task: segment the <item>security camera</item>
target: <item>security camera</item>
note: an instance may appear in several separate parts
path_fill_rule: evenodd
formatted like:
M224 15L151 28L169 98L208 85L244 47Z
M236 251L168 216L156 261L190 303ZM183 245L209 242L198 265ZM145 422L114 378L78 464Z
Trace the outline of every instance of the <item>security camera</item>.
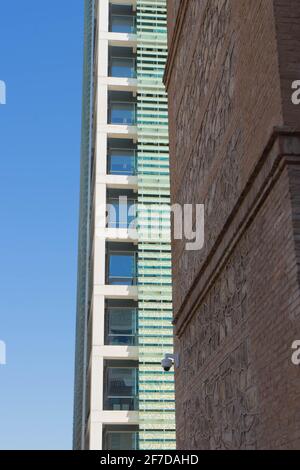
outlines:
M170 370L173 364L173 361L168 357L166 357L162 359L161 364L163 368L166 372Z
M172 368L173 362L176 367L180 366L179 365L179 359L177 354L168 354L167 352L161 362L161 365L165 372L168 372Z

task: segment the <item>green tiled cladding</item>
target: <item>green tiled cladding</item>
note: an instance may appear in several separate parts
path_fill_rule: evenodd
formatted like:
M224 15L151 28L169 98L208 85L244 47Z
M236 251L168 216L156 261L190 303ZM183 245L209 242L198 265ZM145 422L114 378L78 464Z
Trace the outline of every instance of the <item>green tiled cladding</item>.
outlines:
M171 271L170 220L169 148L168 135L168 100L162 80L167 54L166 0L137 0L137 72L138 88L137 111L138 149L137 153L139 242L138 249L139 331L139 406L140 422L139 449L175 449L175 414L174 375L173 371L166 373L161 370L160 361L165 353L173 351Z

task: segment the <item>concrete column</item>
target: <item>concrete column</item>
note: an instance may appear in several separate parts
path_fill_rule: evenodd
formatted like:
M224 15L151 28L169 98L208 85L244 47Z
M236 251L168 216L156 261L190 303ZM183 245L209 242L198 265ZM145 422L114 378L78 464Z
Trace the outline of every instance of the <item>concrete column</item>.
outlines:
M96 353L98 347L104 345L105 323L104 324L105 306L105 299L103 295L94 295L93 300L93 321L92 342L93 344L91 362L91 410L90 433L90 450L102 450L102 443L103 425L99 419L99 415L103 410L103 381L104 359ZM98 128L107 125L108 105L108 90L107 86L108 64L108 40L103 38L103 34L107 34L109 21L109 0L101 0L99 3L99 31L98 54L98 69L97 73L98 77L97 98L97 122ZM94 260L94 285L105 286L105 269L106 261L104 231L106 224L106 184L96 184L95 193L95 225ZM95 155L96 153L96 171L98 175L106 175L107 155L107 133L97 133ZM101 234L97 233L97 229L101 230Z
M109 20L109 0L100 0L99 5L99 32L108 32Z
M91 362L91 405L92 419L94 412L101 412L103 409L103 381L104 361L103 357L92 354Z
M106 185L102 183L96 184L95 205L95 214L96 220L95 226L96 234L95 232L94 253L94 285L105 285L105 244L104 231L106 224Z
M90 450L102 450L102 445L103 445L102 441L103 431L103 424L100 422L91 422L90 429Z
M94 295L93 304L93 329L92 334L93 342L93 346L104 346L105 330L105 299L103 295Z
M97 136L96 153L97 156L96 167L97 176L103 176L107 174L107 134L103 132L99 132ZM107 111L107 106L106 109Z
M91 363L91 401L90 405L91 409L90 426L90 450L102 450L102 423L97 421L97 415L103 411L103 381L104 365L104 361L103 357L92 354Z

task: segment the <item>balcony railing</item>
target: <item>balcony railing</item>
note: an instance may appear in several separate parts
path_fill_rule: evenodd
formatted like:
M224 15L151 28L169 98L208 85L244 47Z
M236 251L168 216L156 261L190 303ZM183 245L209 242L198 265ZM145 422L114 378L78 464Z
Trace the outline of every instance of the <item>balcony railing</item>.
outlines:
M131 15L120 15L112 14L110 18L110 32L119 33L131 34L135 34L136 32L136 17Z
M105 409L107 410L118 411L133 411L138 409L138 400L136 396L127 397L121 396L107 396L105 400Z
M139 439L138 432L120 431L119 432L115 431L116 432L106 432L104 436L105 450L139 450L139 443L138 445Z
M117 175L136 175L136 155L134 150L126 149L110 149L108 153L108 174Z
M127 102L120 102L114 101L116 102L110 102L109 107L109 123L117 125L125 125L132 126L136 124L136 107L135 103Z
M105 343L108 345L118 345L133 346L137 345L138 338L137 329L137 309L129 307L108 307L106 311L106 335Z
M136 73L136 62L134 58L120 57L111 57L110 61L109 70L109 74L111 77L128 78L136 78L137 74Z
M122 201L122 198L109 198L107 202L107 210L108 214L107 227L110 228L135 228L136 210L136 200L125 197L124 201Z
M109 275L108 278L108 284L111 285L124 285L129 286L136 285L137 283L137 277L135 276L117 276Z
M106 384L104 396L104 408L107 410L115 410L130 411L138 409L138 368L120 367L109 367L106 371L105 378L106 376Z
M112 251L108 253L107 277L107 281L109 285L126 285L128 286L137 284L137 253L133 251Z
M126 334L122 335L120 334L114 334L110 333L108 334L107 335L107 342L106 340L107 345L112 345L117 346L115 345L122 346L135 346L137 343L137 335L135 334L130 334L132 335Z

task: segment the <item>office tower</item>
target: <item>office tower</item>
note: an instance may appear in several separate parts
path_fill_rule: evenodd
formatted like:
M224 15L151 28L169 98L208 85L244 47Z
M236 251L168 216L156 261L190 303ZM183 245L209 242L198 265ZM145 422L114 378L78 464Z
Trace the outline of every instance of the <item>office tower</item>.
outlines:
M173 351L170 228L169 173L167 98L162 80L167 54L166 0L85 0L85 37L82 136L80 226L79 236L77 324L74 423L74 448L119 450L134 449L175 449L174 379L173 372L163 372L160 362L164 354Z
M176 417L178 449L300 449L300 370L291 360L293 342L300 337L300 225L299 221L300 207L300 106L293 103L292 96L300 76L300 2L276 0L169 0L168 7L169 58L166 68L165 81L168 87L170 123L171 201L180 204L205 204L205 244L201 251L186 251L180 239L173 243L174 296L173 301L176 349L180 356L180 366L176 374Z

